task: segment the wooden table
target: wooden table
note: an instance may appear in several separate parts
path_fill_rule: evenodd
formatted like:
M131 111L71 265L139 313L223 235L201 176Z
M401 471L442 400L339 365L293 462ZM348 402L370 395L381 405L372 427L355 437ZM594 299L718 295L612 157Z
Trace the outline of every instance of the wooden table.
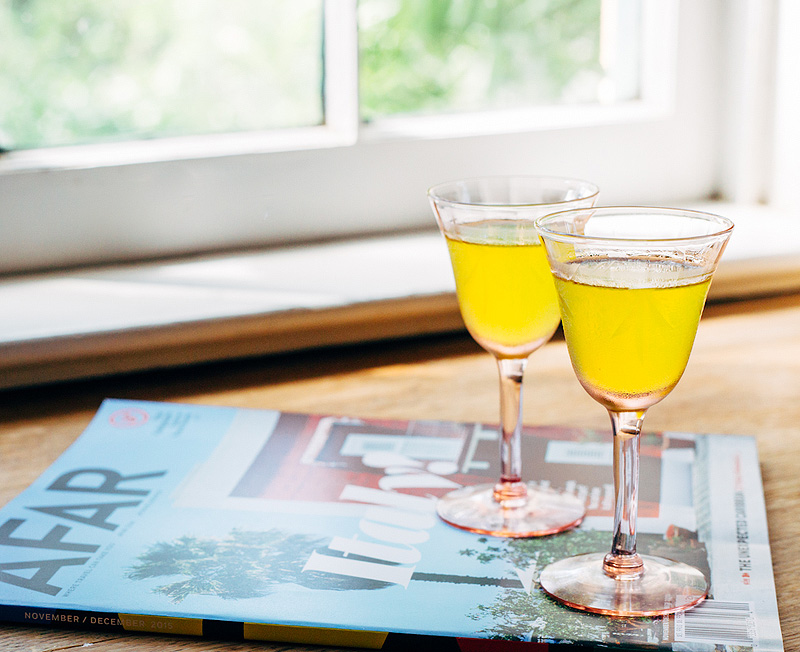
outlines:
M0 393L0 505L28 486L81 432L105 396L388 418L421 418L497 422L497 382L494 362L465 335L457 334L272 357ZM782 629L786 651L800 648L800 478L800 294L709 305L701 323L691 361L681 383L664 402L650 409L645 426L649 429L757 435L759 445ZM608 428L606 413L586 395L573 376L563 340L558 337L532 356L527 375L524 405L526 422ZM0 625L0 649L33 652L60 650L92 643L96 652L143 650L286 650L286 645L209 642L195 639L64 631Z

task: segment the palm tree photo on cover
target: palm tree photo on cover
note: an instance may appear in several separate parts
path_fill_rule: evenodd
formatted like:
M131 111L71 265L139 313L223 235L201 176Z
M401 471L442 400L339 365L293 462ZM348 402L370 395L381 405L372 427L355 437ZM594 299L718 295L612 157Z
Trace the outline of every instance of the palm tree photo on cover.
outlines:
M280 587L291 584L317 590L374 590L392 586L388 582L315 571L303 571L306 562L314 551L327 549L326 540L315 536L273 529L266 531L251 531L234 529L223 539L187 535L170 542L156 542L140 555L137 562L126 573L127 579L140 580L163 577L177 577L181 578L154 588L153 592L166 596L174 603L179 603L191 595L211 595L227 600L254 598L268 595ZM517 578L498 578L415 572L411 581L447 582L451 583L491 585L507 588L522 588ZM342 555L337 552L328 550L331 555Z

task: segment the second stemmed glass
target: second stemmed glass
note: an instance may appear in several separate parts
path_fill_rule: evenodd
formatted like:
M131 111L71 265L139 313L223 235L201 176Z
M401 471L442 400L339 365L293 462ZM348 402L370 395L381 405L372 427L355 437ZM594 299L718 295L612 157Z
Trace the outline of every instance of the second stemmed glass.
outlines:
M578 380L591 397L609 411L613 430L615 505L614 530L610 553L589 553L557 561L541 570L540 583L546 593L574 608L614 616L655 616L681 611L701 602L708 593L708 581L697 568L668 559L638 554L636 544L639 453L639 437L646 410L669 394L683 373L689 357L711 279L734 226L729 219L706 213L665 208L610 207L555 213L536 221L557 286L567 348Z
M428 195L439 226L447 242L456 283L456 291L462 316L471 336L497 360L500 378L500 442L501 476L497 483L465 487L449 493L438 501L437 510L441 518L452 525L474 532L505 537L529 537L557 533L580 523L585 513L584 504L574 496L541 488L522 480L521 443L521 389L528 356L551 338L560 321L554 285L534 223L537 218L560 210L594 206L598 193L597 186L584 181L553 177L519 177L487 177L445 183L430 188Z

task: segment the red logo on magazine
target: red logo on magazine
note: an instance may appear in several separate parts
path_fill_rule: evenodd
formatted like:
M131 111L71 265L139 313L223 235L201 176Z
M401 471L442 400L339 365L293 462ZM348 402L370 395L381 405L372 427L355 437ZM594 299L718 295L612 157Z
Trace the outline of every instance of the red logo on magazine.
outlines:
M145 410L138 408L123 408L112 413L109 418L109 422L112 426L125 429L138 427L146 423L149 419L149 415Z

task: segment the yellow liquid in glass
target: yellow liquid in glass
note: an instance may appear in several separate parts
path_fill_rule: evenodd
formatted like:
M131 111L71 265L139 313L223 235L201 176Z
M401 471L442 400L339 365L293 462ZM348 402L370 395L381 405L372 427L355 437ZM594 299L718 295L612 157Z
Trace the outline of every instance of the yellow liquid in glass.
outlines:
M556 278L564 330L572 364L581 383L594 398L609 408L629 410L643 409L661 400L678 382L687 364L710 283L710 275L703 276L697 269L682 264L635 260L613 261L577 261L567 265L570 279Z
M486 221L460 227L459 238L447 237L461 313L469 332L480 345L500 357L525 357L548 340L557 329L560 319L557 296L544 249L530 222L499 221Z

